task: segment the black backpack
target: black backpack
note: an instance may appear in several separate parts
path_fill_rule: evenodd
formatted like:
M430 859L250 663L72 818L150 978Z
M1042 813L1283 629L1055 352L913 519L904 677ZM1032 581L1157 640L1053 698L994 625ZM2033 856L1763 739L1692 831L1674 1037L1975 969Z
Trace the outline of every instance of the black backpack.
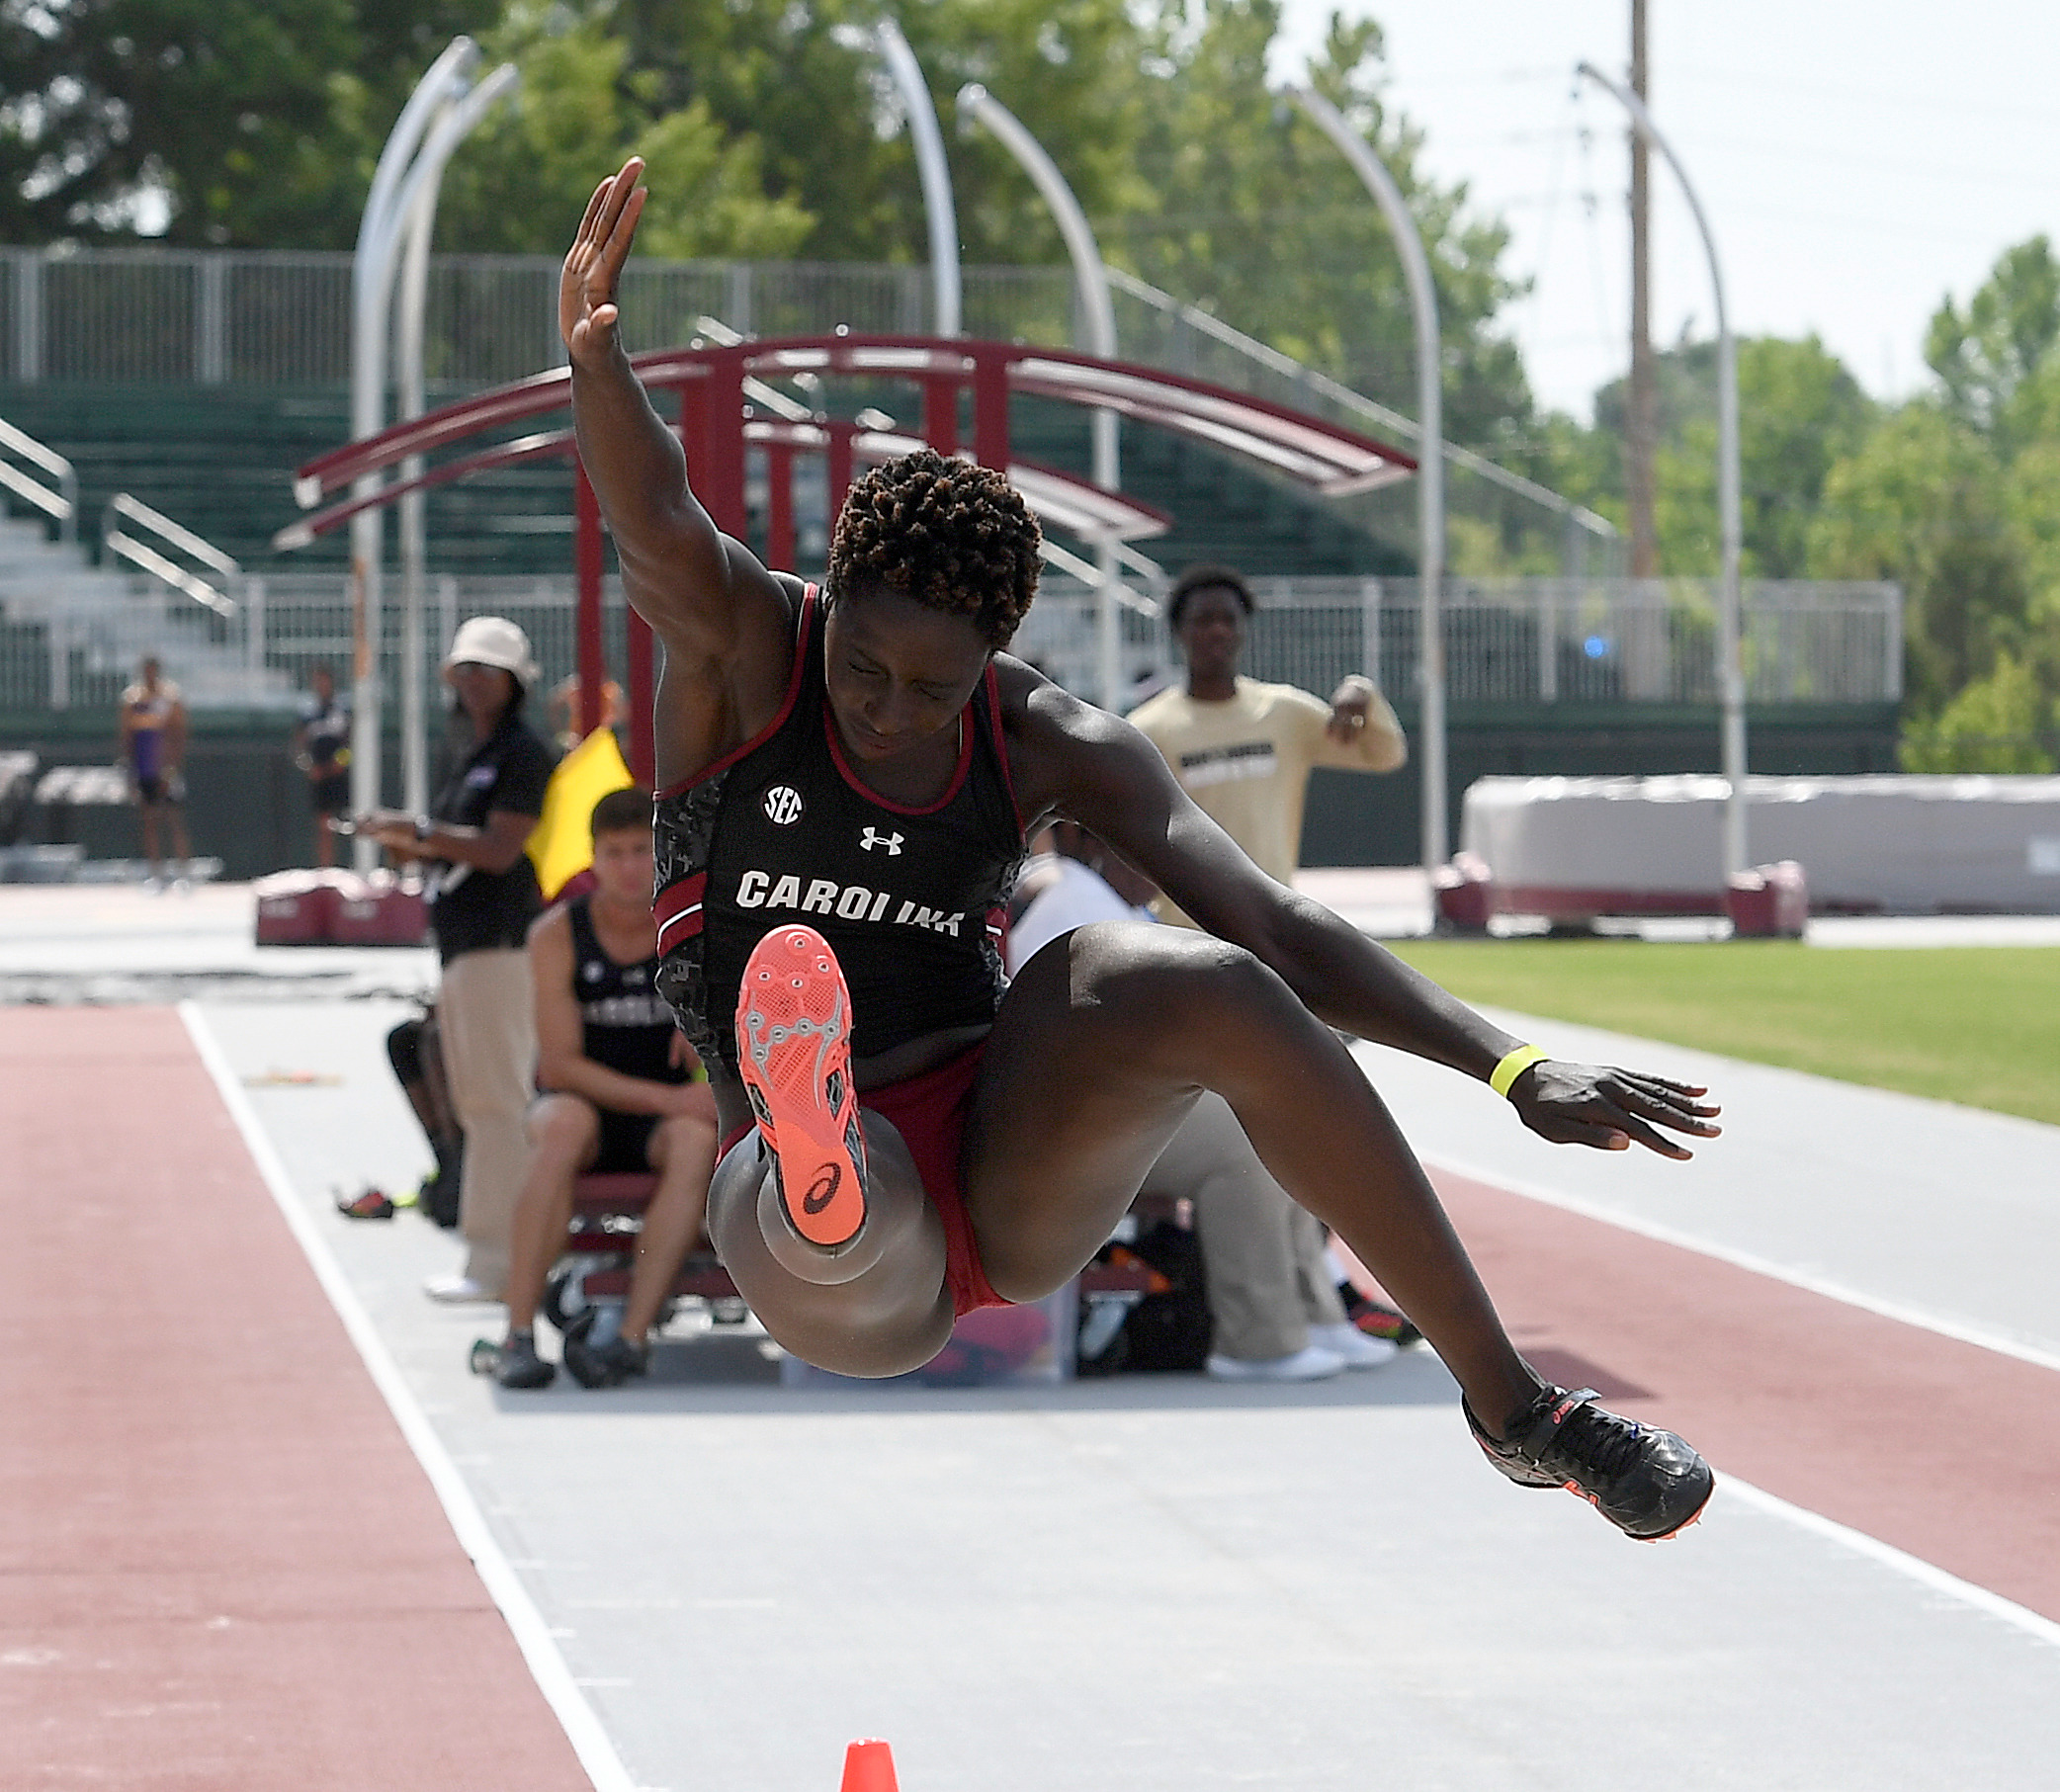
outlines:
M1204 1368L1214 1335L1201 1249L1196 1233L1167 1219L1146 1224L1132 1242L1105 1245L1095 1261L1109 1263L1117 1251L1128 1251L1159 1273L1154 1282L1163 1282L1132 1303L1114 1333L1103 1341L1095 1320L1098 1303L1089 1302L1083 1314L1081 1346L1074 1371L1080 1378L1120 1373L1198 1372ZM1101 1347L1089 1356L1087 1348L1098 1343Z

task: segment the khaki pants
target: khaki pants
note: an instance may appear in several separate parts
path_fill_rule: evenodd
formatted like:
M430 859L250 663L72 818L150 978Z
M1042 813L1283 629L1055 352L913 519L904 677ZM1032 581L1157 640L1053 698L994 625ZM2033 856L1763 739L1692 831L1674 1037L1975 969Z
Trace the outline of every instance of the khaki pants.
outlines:
M1205 1266L1216 1352L1256 1362L1293 1354L1309 1344L1309 1325L1340 1323L1346 1318L1327 1260L1323 1226L1286 1195L1266 1171L1227 1103L1213 1093L1204 1093L1145 1181L1144 1193L1192 1198Z
M464 1273L498 1296L504 1290L509 1264L513 1217L527 1169L526 1110L534 1095L537 1054L532 977L526 953L513 949L490 949L462 954L443 967L438 1018L452 1102L465 1137L460 1228L469 1249Z

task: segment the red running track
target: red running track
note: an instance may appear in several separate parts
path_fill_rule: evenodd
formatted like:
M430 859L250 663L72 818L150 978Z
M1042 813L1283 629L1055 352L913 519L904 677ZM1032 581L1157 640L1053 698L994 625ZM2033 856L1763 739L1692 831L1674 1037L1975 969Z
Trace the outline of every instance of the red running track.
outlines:
M2055 1620L2060 1612L2060 1373L1880 1316L1735 1266L1435 1168L1430 1173L1519 1347L1543 1372L1566 1384L1594 1386L1612 1408L1665 1425L1688 1438L1716 1467Z
M167 1009L0 1009L0 1215L9 1296L0 1316L0 1755L9 1792L83 1785L293 1792L573 1792L589 1782L410 1451L281 1217L176 1014Z

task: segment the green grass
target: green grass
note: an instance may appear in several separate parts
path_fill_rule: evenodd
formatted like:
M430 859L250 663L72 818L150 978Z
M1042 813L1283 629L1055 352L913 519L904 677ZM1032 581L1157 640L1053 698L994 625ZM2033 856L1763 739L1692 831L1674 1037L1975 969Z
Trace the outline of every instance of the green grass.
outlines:
M1813 949L1796 942L1648 943L1631 940L1520 940L1392 942L1400 956L1469 1002L1495 1005L1864 1084L2002 1111L2060 1126L2060 948Z

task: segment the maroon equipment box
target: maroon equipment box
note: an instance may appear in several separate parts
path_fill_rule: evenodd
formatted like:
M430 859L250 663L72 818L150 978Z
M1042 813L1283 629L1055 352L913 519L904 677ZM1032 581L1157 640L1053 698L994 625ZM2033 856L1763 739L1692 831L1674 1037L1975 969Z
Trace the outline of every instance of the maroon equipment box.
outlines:
M289 871L259 879L252 886L255 898L255 943L261 946L318 945L329 943L333 932L338 894L333 875L310 871Z
M399 883L390 872L377 872L367 879L354 878L338 892L331 938L335 944L354 946L421 946L429 934L427 904L420 885Z

